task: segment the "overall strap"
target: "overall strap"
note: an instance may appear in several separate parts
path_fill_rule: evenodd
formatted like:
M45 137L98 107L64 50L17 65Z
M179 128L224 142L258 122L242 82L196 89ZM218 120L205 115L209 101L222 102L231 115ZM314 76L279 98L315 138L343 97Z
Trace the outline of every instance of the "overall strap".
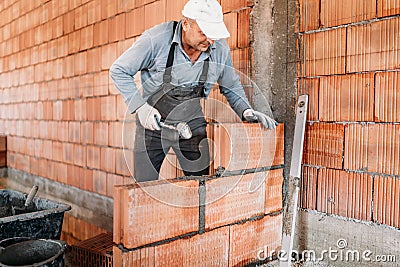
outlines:
M175 42L171 44L170 48L166 65L166 69L163 76L163 82L166 83L170 83L171 81L171 75L172 67L174 59L174 53L176 44ZM173 24L172 39L174 36L175 32L178 22L174 20Z
M207 77L209 66L209 58L208 58L204 60L202 73L201 74L199 82L202 84L203 84L207 81Z
M166 68L163 77L163 83L170 83L171 81L171 77L172 67L174 59L174 55L176 43L175 42L171 44L170 48L166 65ZM202 73L201 74L199 82L203 85L207 80L208 71L209 67L209 58L208 58L204 60ZM173 28L173 32L172 37L174 36L175 30L178 23L179 22L174 21Z

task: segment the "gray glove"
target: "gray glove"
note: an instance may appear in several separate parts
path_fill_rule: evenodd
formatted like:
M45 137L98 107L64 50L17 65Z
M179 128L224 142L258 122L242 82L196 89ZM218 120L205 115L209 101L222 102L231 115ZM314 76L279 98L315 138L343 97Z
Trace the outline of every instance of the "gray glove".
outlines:
M278 124L275 120L263 113L256 111L255 111L252 109L247 109L243 112L243 116L245 120L249 122L253 122L257 121L262 123L265 128L271 129L275 129Z

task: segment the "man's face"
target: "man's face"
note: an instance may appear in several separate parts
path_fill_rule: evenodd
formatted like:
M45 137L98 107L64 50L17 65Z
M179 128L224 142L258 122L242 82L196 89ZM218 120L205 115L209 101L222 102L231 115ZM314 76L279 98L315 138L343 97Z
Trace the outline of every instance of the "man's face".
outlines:
M207 50L209 46L215 42L215 41L208 38L207 37L201 30L195 20L184 20L183 25L183 30L184 32L182 40L185 43L189 46L199 51L203 52Z

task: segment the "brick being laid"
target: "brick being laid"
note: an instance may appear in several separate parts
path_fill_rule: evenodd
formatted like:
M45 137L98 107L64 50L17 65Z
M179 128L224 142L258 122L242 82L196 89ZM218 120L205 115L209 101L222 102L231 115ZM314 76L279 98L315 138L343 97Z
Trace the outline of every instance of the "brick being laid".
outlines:
M303 163L318 166L323 166L338 169L342 169L342 161L344 141L344 126L340 124L315 123L306 126L305 144L304 146Z
M205 229L209 229L230 224L242 220L250 218L255 216L264 214L265 206L265 197L266 191L265 186L266 172L259 172L250 174L224 177L213 179L206 181L205 228Z
M301 181L301 184L299 200L299 206L302 208L315 210L317 207L317 185L318 169L316 168L311 167L303 166Z
M378 17L382 17L386 16L395 15L400 13L400 2L397 0L377 0L377 13Z
M373 220L377 222L392 226L398 228L400 227L400 202L398 197L400 193L400 179L395 177L382 176L376 175L374 178L374 196L373 203L374 207Z
M277 253L281 250L281 238L282 218L282 214L274 216L266 216L259 220L251 221L241 224L237 224L230 226L229 266L241 267L242 266L247 266L257 261L259 256L267 258L267 256L271 256L274 252Z
M257 168L283 164L284 158L283 148L284 142L284 125L280 124L275 130L271 130L265 129L260 123L222 123L220 124L213 124L214 130L214 139L215 145L214 150L214 168L221 166L228 170L236 170Z
M158 180L126 186L115 186L116 195L122 196L115 199L116 216L119 212L120 219L114 222L114 242L122 245L127 248L134 248L155 242L164 240L185 234L198 231L199 225L199 208L198 181L170 180Z
M368 126L368 171L396 175L400 175L400 124L373 124Z
M301 36L300 42L299 65L298 76L305 77L322 75L343 74L345 73L346 59L346 28L339 28L320 32L305 34Z
M394 72L384 72L376 73L375 80L375 121L382 122L400 122L400 71L396 71Z
M373 73L368 73L366 74L360 74L322 77L320 78L319 103L319 121L373 121L374 113L374 77Z
M355 72L379 70L389 70L398 68L400 65L400 45L396 38L398 38L396 33L400 32L400 17L389 19L361 25L348 27L347 32L347 49L346 72Z
M372 177L365 173L352 173L339 170L327 169L320 169L318 173L317 207L318 212L319 211L346 217L358 219L366 221L370 221L372 217Z
M345 134L344 157L344 170L368 170L368 126L361 124L350 124L345 126Z
M365 0L361 1L357 0L337 0L333 1L325 0L321 0L321 23L323 27L330 27L356 22L367 20L375 18L376 14L376 0Z

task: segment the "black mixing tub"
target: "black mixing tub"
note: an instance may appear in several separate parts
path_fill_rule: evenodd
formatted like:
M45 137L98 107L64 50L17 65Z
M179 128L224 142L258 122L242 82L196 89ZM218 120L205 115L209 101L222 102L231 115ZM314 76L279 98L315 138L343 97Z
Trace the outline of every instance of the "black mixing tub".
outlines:
M26 267L64 267L65 250L67 246L65 241L56 240L34 239L18 237L2 240L0 243L0 267L22 266Z
M0 190L0 240L16 237L25 237L41 239L59 239L61 234L64 212L70 210L72 206L41 198L35 197L24 213L13 216L12 207L23 207L26 199L27 195L18 191L10 190Z

